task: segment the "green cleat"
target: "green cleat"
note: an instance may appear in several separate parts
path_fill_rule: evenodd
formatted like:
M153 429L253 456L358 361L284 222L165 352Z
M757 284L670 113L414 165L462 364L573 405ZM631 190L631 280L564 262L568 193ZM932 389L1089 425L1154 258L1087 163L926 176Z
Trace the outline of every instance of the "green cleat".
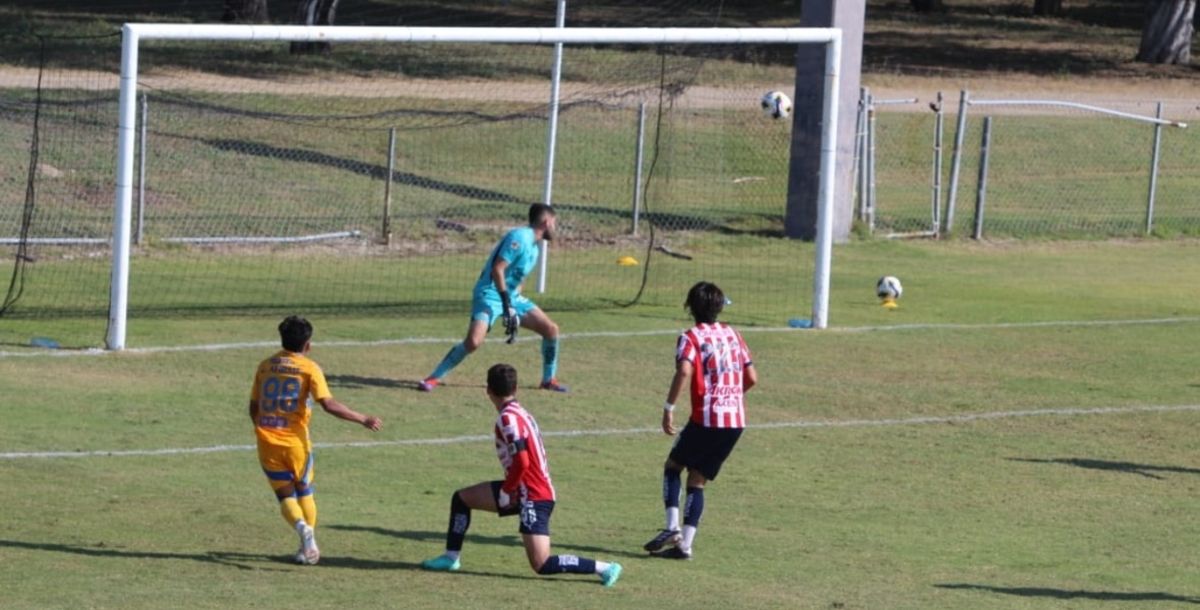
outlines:
M602 583L604 587L611 587L615 585L619 578L622 572L622 566L618 563L611 563L607 569L600 575Z
M441 555L435 558L424 560L421 565L424 569L434 571L456 571L460 569L461 565L459 559L451 557L448 555Z

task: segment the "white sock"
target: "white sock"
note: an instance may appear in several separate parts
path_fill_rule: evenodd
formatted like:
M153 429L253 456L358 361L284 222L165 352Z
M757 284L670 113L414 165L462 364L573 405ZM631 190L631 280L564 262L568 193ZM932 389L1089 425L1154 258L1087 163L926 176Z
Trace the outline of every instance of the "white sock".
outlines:
M668 507L666 510L666 529L672 531L679 530L679 523L680 511L679 507Z
M597 560L595 563L595 573L599 575L604 573L610 567L609 563Z
M697 529L695 526L685 525L682 530L682 540L679 546L685 551L690 552Z
M306 528L308 527L306 522L302 519L300 519L295 522L294 527L298 534L303 534Z
M455 560L459 559L460 551L446 550L444 554L448 557Z

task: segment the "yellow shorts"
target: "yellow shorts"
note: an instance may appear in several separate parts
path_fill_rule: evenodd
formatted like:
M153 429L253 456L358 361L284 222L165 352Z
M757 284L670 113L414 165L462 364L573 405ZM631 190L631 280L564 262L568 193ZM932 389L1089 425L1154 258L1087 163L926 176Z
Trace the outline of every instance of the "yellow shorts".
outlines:
M313 482L314 464L313 455L302 446L282 446L259 443L258 452L261 466L277 496L281 498L306 496L313 492Z

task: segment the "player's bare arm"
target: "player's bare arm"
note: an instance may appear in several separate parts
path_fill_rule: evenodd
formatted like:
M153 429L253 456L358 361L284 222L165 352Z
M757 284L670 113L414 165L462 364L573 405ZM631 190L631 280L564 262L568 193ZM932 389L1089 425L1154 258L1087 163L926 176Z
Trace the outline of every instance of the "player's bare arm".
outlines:
M332 398L320 399L320 403L326 412L340 419L357 423L373 431L378 431L382 425L382 420L377 417L361 414L351 409L342 403Z
M676 370L669 389L662 417L662 429L665 434L673 436L676 432L673 421L673 414L674 406L686 384L692 376L694 367L690 361L678 360Z
M257 420L259 409L258 401L254 400L249 400L249 416L253 423L257 423Z
M751 364L747 364L744 369L743 380L743 391L747 391L754 387L758 382L758 378L756 368Z

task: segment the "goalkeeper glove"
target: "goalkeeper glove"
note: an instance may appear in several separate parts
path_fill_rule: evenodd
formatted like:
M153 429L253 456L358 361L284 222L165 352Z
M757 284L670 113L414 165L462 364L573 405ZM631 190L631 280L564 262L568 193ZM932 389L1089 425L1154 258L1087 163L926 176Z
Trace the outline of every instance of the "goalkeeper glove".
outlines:
M502 317L507 338L506 343L510 344L514 342L519 328L520 319L512 305L510 296L507 291L499 291L502 303L503 310Z

